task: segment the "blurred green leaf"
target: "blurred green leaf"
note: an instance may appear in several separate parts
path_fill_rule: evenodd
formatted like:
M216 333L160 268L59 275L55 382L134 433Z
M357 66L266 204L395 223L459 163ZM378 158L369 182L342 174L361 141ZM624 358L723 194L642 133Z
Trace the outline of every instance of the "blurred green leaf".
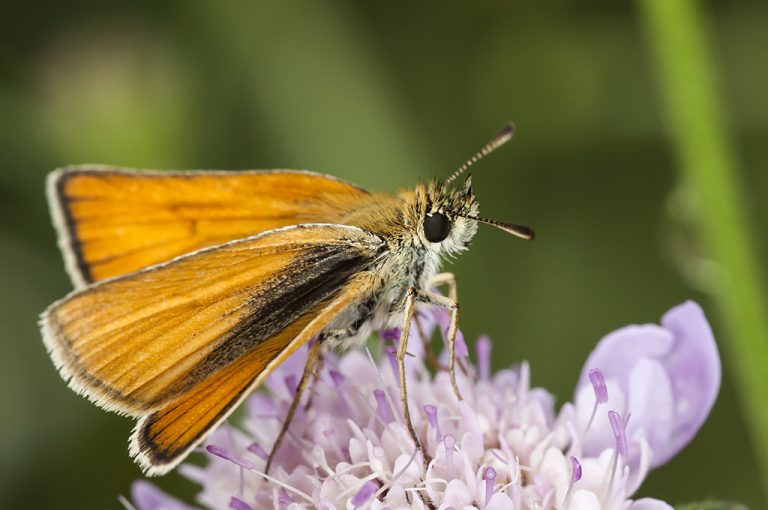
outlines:
M768 359L768 297L765 286L765 273L757 251L758 242L749 222L748 199L736 161L719 92L719 85L710 47L708 24L700 3L693 0L640 0L642 11L659 76L671 133L684 182L704 205L699 211L698 224L706 250L721 271L714 294L728 330L728 336L720 342L731 353L734 373L740 386L741 404L748 419L753 445L760 453L762 486L768 497L768 371L765 366Z

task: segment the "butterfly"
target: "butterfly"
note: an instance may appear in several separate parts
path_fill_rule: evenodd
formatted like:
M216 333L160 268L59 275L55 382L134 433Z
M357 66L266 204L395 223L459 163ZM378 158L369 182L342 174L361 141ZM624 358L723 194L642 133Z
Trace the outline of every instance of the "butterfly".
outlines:
M456 395L453 346L459 316L454 275L439 272L441 261L465 250L482 222L525 239L534 238L529 228L479 217L469 175L461 185L455 182L472 164L513 137L510 123L448 179L429 181L393 194L371 193L334 177L301 170L153 172L94 166L69 167L52 172L48 180L48 197L59 242L75 290L49 307L40 318L43 340L56 367L71 388L101 407L137 419L130 441L130 454L149 476L166 473L179 463L278 366L300 347L310 343L308 360L297 393L271 454L276 451L323 349L359 346L373 330L402 324L398 355L404 419L417 447L418 441L407 410L404 362L410 322L417 304L445 308L451 313L449 370ZM447 297L431 290L443 283L450 288Z

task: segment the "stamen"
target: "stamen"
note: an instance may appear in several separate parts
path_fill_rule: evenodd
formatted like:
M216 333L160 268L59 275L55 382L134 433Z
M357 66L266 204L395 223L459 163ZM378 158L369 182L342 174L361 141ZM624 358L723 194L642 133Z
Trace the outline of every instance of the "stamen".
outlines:
M508 460L503 457L497 449L493 449L491 452L492 455L503 464L507 465L508 464Z
M250 470L255 470L255 464L248 460L235 455L231 452L224 448L216 445L207 445L205 448L209 453L229 461L237 465Z
M495 480L497 476L496 470L490 466L485 469L484 478L486 482L486 491L485 504L488 505L493 494L493 489Z
M252 507L240 499L236 497L231 497L228 505L230 509L237 510L253 510Z
M448 344L450 336L452 323L448 314L441 310L435 310L434 315L440 325L440 329L446 350L449 346ZM454 353L457 358L465 358L469 356L469 352L463 333L457 328L454 338Z
M490 360L492 345L490 339L486 336L481 336L476 343L476 349L479 371L479 381L485 381L489 380L490 374Z
M379 416L384 422L388 424L394 420L386 395L385 391L381 389L377 389L373 391L377 404L377 412Z
M295 374L290 374L284 378L285 384L291 396L295 396L297 389L297 382Z
M399 372L397 360L397 349L392 346L385 347L385 352L389 360L395 380L396 380L399 388Z
M463 333L459 330L457 330L455 336L454 342L455 356L458 358L467 358L469 355L469 350L464 337ZM446 340L449 335L450 329L446 333Z
M588 375L595 394L595 401L592 412L582 436L585 437L588 433L594 420L599 405L607 402L608 398L607 386L603 375L600 369L595 368L590 370Z
M582 479L582 469L581 465L576 457L572 456L570 458L572 465L572 471L571 484L574 484Z
M572 466L572 471L570 483L564 500L563 506L566 510L569 506L573 495L575 483L582 479L582 467L576 457L572 456L570 458Z
M346 458L343 450L339 447L338 442L336 436L336 432L335 428L329 428L322 432L331 447L341 460Z
M599 368L589 370L589 378L595 393L597 403L602 404L608 402L608 394L607 387L604 376Z
M258 442L254 442L247 447L248 451L255 454L263 460L266 460L268 457L268 453L262 448Z
M346 379L342 373L334 369L329 369L328 372L336 392L339 403L342 408L343 415L350 415L351 413L350 407L345 390Z
M455 437L451 434L446 434L443 439L445 451L446 468L447 474L447 478L451 478L453 475L453 457L454 449L456 442Z
M330 369L329 374L336 390L340 391L345 381L345 377L338 371L334 369Z
M438 410L436 406L427 404L423 406L425 412L430 426L435 430L435 443L439 443L440 439L442 436L440 429L439 423L437 418L437 414Z
M620 416L617 412L610 410L608 414L609 421L615 438L616 445L613 455L609 482L606 486L604 497L609 500L612 492L613 485L618 467L619 456L626 459L627 453L627 440L625 432L625 428L628 422L629 415L626 420L622 420Z
M614 411L609 411L608 414L609 420L615 437L617 450L621 456L626 458L627 454L627 441L624 428L625 426L619 414Z
M401 335L401 329L398 327L394 328L388 329L382 329L379 333L381 340L387 340L395 342L398 341Z
M371 498L378 488L378 485L374 482L369 480L362 486L352 499L351 503L355 509L359 508L364 504Z
M284 490L290 491L292 493L297 495L311 504L313 501L312 497L295 487L288 484L277 478L271 476L254 468L243 466L246 469L250 470L266 480L280 487ZM209 450L209 447L214 445L210 445L206 447L209 452L221 457L220 453L232 455L230 452L220 447L214 447L214 451Z
M280 489L278 497L278 502L279 508L287 508L293 501L289 494L285 489Z

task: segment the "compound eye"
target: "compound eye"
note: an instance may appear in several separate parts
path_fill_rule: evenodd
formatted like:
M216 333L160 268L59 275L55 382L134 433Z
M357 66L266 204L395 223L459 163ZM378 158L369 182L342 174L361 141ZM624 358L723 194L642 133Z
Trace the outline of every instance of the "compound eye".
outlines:
M447 238L450 232L451 226L451 221L444 215L438 212L434 213L428 213L424 220L423 227L425 236L430 242L435 243L441 242Z

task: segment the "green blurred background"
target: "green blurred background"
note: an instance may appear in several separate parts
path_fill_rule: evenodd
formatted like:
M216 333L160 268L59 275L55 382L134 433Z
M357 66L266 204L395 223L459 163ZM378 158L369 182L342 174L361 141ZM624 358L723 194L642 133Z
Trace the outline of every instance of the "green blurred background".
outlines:
M0 19L0 298L0 442L0 504L5 508L118 508L117 498L140 473L126 454L131 421L98 409L66 388L45 353L36 324L38 312L70 290L49 219L43 184L48 171L67 164L92 163L155 169L305 168L336 175L375 190L393 190L429 175L446 176L511 118L519 129L513 142L480 164L473 176L484 215L535 227L539 239L529 244L483 227L471 249L450 268L459 276L463 330L472 338L487 332L495 341L497 368L524 359L531 360L533 382L556 393L560 403L569 400L584 359L601 335L630 322L656 322L665 310L686 299L698 299L710 317L724 356L723 388L711 417L693 443L667 465L653 472L639 492L675 503L707 497L741 501L756 509L766 507L758 471L757 446L749 441L747 405L740 405L736 387L739 373L713 291L720 268L698 241L697 215L709 206L693 188L683 187L650 41L639 3L607 1L483 1L463 3L317 2L172 1L15 3ZM722 129L731 135L739 172L730 175L747 193L742 201L753 246L764 253L768 218L768 3L757 1L700 3L725 113ZM173 473L158 483L190 501L195 487Z

